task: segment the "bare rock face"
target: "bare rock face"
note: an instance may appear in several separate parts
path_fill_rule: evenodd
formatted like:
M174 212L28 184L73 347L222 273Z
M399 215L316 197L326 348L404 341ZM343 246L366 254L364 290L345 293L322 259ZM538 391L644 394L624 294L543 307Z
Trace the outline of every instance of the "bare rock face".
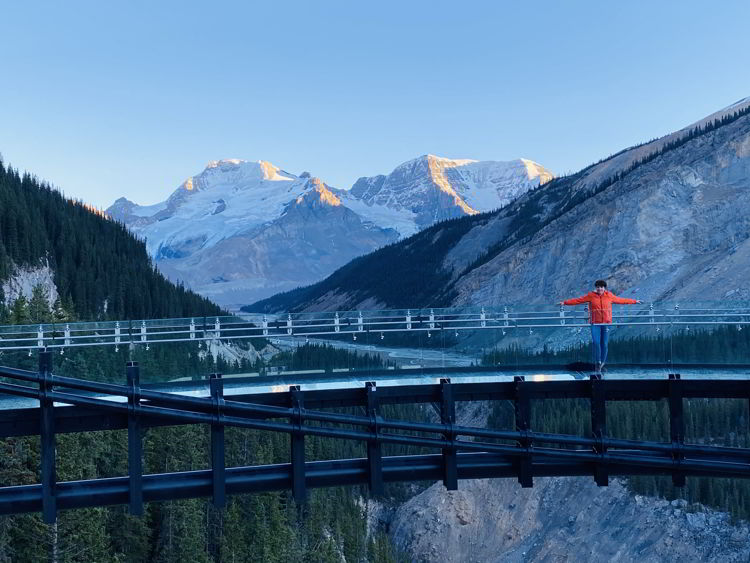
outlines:
M747 299L750 295L747 279L750 274L750 114L695 139L636 168L607 188L558 216L546 204L562 194L538 195L534 201L542 227L529 237L509 245L487 262L456 280L457 304L496 304L502 301L522 303L550 303L565 297L584 293L596 278L608 279L616 292L651 300ZM501 212L465 237L446 258L446 266L457 271L476 250L496 243L510 234L512 217ZM587 186L587 175L583 175L562 197L573 197ZM517 201L522 206L527 196Z
M2 294L4 297L4 304L9 305L21 296L23 296L27 299L31 299L34 287L39 286L43 288L49 306L52 307L59 295L54 280L54 273L50 266L46 262L38 267L14 268L12 275L2 283Z
M673 561L700 561L723 562L747 561L750 556L747 523L731 525L727 514L709 510L698 512L688 511L684 501L669 501L632 495L617 479L607 487L598 487L588 478L538 478L531 489L522 489L514 479L461 481L459 491L446 491L441 484L436 484L400 507L391 523L390 535L397 546L410 554L414 561L435 562L474 561L512 562L517 561L633 561L650 562Z

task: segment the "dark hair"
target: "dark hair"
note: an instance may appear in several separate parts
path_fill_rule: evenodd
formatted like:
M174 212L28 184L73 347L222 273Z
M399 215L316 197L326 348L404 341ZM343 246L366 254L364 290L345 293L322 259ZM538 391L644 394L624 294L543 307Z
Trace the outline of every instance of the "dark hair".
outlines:
M607 286L607 285L606 281L599 279L601 280L596 280L594 286L597 287L602 287L606 288Z

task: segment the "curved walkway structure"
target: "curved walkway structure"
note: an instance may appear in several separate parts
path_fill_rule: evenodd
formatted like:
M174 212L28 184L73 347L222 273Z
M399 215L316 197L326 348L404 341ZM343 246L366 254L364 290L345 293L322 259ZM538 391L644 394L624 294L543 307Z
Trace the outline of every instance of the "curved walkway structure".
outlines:
M35 435L41 436L41 479L38 485L0 487L0 514L42 511L45 522L55 522L57 510L127 503L132 514L142 514L144 502L193 497L212 497L216 507L224 506L228 494L290 489L297 502L304 502L307 488L366 484L373 495L382 494L385 482L441 479L448 489L457 489L459 479L515 476L523 487L531 487L535 476L591 475L600 486L608 485L609 475L651 474L670 475L678 487L688 475L750 478L750 450L685 443L683 399L704 397L750 400L750 379L683 379L676 372L660 379L545 378L501 375L496 368L432 368L418 380L384 384L395 377L393 369L367 373L368 381L349 375L331 375L324 386L319 375L289 381L282 378L225 379L215 373L201 383L187 382L169 392L140 384L139 366L131 361L126 368L127 384L121 385L54 376L51 351L41 350L38 372L3 367L0 376L16 381L0 383L0 393L28 399L35 403L0 411L0 437ZM128 476L58 483L54 464L57 433L128 429ZM206 424L211 426L211 469L144 476L142 469L142 428L177 424ZM606 432L606 405L612 401L650 401L667 399L669 407L669 442L653 442L612 438ZM228 426L280 432L290 435L290 464L226 468L223 430ZM530 426L532 402L541 399L589 399L592 435L582 436L534 432ZM457 402L507 400L514 404L515 426L501 431L456 424ZM307 435L350 440L366 443L367 458L306 461L304 443ZM435 406L441 422L430 423L383 419L379 411L383 404L429 403ZM383 443L433 448L437 453L425 455L383 456ZM412 318L412 323L429 323L421 330L436 330L439 320ZM325 409L360 406L363 414L348 414ZM478 322L499 322L481 317Z
M479 331L507 331L547 329L570 329L578 332L589 326L587 306L571 307L523 306L478 307L301 313L182 318L151 320L62 323L0 326L0 351L86 347L151 345L178 342L210 342L295 337L323 338L349 336L353 341L365 334L383 337L392 333L425 333ZM750 305L742 303L709 302L687 306L673 303L659 303L639 306L615 307L612 326L658 331L670 329L710 328L725 325L741 327L750 324Z

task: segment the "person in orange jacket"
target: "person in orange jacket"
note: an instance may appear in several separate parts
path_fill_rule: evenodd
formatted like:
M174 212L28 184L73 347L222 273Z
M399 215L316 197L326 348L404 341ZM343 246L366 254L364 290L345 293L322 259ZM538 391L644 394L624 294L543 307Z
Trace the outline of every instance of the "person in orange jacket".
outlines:
M593 351L593 358L597 371L601 372L607 360L608 346L609 326L612 322L612 304L640 304L641 300L619 297L608 291L606 280L596 280L594 290L581 297L561 301L558 305L575 305L585 303L589 304Z

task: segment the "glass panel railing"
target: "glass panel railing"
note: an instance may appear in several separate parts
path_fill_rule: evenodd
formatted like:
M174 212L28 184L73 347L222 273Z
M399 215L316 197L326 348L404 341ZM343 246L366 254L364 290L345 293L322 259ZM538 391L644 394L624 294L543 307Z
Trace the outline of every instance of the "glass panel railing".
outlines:
M552 377L587 377L596 370L592 333L587 306L507 304L499 306L326 312L150 320L65 323L0 327L0 364L36 370L38 350L44 347L53 352L54 373L104 381L124 381L126 361L139 361L142 379L143 383L188 382L218 371L229 377L283 376L284 385L296 379L388 380L394 385L401 379L421 377L434 381L444 378L535 376ZM699 377L720 372L727 377L742 377L750 363L750 304L743 302L664 302L613 306L613 323L607 326L608 347L603 376L631 378L662 377L678 371L684 377Z

